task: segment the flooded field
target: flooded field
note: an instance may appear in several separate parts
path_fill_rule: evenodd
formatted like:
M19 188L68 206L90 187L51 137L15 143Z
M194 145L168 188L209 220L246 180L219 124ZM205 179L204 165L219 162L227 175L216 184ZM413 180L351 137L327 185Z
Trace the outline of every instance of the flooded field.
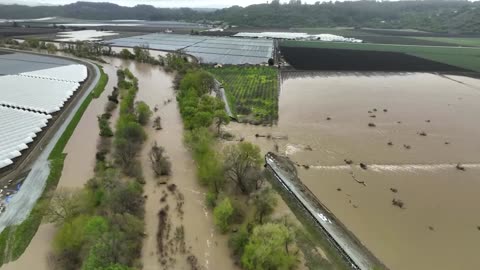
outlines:
M314 76L284 78L281 89L278 127L258 127L231 123L226 129L238 136L259 144L264 152L275 150L275 144L298 165L299 176L318 198L390 269L475 269L480 267L480 263L476 258L476 252L480 246L480 217L476 209L480 201L477 191L480 187L478 176L480 172L480 126L477 119L480 112L480 90L478 80L457 76L444 76L425 73L376 74L360 73L319 73ZM392 199L403 201L403 208L392 205ZM456 168L457 163L462 164L463 171ZM366 164L366 170L360 168L359 163ZM347 165L345 160L352 161L353 165ZM262 136L271 135L272 140Z

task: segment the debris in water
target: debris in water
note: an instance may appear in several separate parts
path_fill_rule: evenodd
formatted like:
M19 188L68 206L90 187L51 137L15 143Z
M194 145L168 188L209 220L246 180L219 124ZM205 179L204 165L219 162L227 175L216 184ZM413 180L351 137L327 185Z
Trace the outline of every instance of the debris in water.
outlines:
M431 121L430 120L426 120L425 122L430 123Z
M358 208L358 206L354 204L352 205L354 208Z
M304 149L308 151L313 151L313 148L309 145L307 145Z
M399 191L395 188L390 188L390 189L393 193L397 193Z
M369 114L373 113L371 112L373 111L368 111Z
M451 143L447 141L443 144L448 145Z
M423 131L421 132L419 132L418 135L423 136L427 136L427 133Z
M480 232L480 226L477 226L477 230L479 230Z
M434 231L434 227L433 226L429 226L428 228L430 231Z
M388 110L387 109L383 109L384 112L388 112Z
M399 199L393 199L392 201L392 205L396 206L403 209L404 205L403 201Z
M397 121L397 124L401 124L403 122L401 121Z
M308 165L304 165L306 164L302 165L305 169L309 169L311 167Z
M403 145L405 149L411 149L411 146L406 144Z
M344 162L349 165L353 164L353 160L349 159L344 159Z
M375 127L377 126L373 123L369 123L368 126L371 127Z
M331 120L331 117L327 117L326 120L329 120L327 121Z
M393 142L391 141L390 140L387 144L387 145L392 146L393 146Z
M376 118L376 115L370 115L371 118Z
M377 109L375 108L372 110L375 112L377 112Z
M466 169L464 166L459 163L456 165L456 169L458 170L465 171Z
M341 191L342 189L341 188L337 188L337 191Z
M350 173L352 177L356 182L365 186L366 186L366 185L365 181L358 180L354 174L353 171L351 172ZM347 196L350 196L348 193Z
M367 170L367 165L363 163L361 163L359 164L362 169Z

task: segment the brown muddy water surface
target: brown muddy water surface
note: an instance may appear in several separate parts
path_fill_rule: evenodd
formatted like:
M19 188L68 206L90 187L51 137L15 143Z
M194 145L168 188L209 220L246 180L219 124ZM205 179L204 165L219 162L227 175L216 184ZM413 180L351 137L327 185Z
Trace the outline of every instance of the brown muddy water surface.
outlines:
M480 269L480 262L477 255L480 245L480 218L478 211L480 183L480 127L478 119L480 112L480 80L458 76L444 76L426 73L381 74L353 73L319 73L314 76L283 78L279 105L279 121L277 126L271 127L250 126L241 124L230 124L226 129L238 137L242 137L261 146L263 151L273 151L275 142L279 144L280 151L286 153L292 160L300 165L298 169L300 178L325 205L390 269ZM255 134L265 135L270 134L274 137L288 136L288 140L280 139L255 138ZM392 205L393 198L404 202L404 209ZM463 164L465 171L455 169L457 163ZM367 164L367 171L357 165L361 162ZM353 160L354 165L347 165L343 159ZM376 127L369 127L368 123L374 123ZM365 185L360 184L355 180L364 181Z
M159 115L162 120L162 130L156 132L149 124L146 128L148 138L144 145L144 149L139 157L142 164L146 184L144 188L146 197L145 230L147 235L142 252L143 269L147 270L168 269L193 269L187 261L188 255L194 255L198 260L198 266L202 269L222 270L227 269L237 269L231 258L226 235L221 235L215 228L211 211L207 209L204 200L206 190L200 186L196 177L196 166L189 151L185 147L183 143L183 126L172 86L173 75L168 74L156 67L144 64L112 58L107 58L113 67L128 67L139 80L139 90L137 94L137 101L145 101L152 109L158 105L158 111L153 114L152 119ZM179 248L169 248L167 263L163 264L159 261L165 257L158 253L157 242L157 234L159 226L158 212L168 204L169 206L167 223L171 225L169 237L165 242L173 238L175 230L183 226L186 252L181 252ZM167 184L175 184L177 188L174 196L168 189L166 185L158 185L151 168L148 156L151 146L155 141L165 148L167 154L172 163L172 174L168 179ZM183 199L181 214L176 205L179 201L178 196L181 192ZM168 193L166 203L160 200Z

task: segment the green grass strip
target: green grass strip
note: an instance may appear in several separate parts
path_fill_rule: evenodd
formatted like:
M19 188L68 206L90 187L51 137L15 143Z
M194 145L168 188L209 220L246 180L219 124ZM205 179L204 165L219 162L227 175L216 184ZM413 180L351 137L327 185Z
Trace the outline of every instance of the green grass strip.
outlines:
M49 193L55 189L60 179L62 172L66 155L63 151L68 141L71 137L76 127L80 121L84 113L95 96L99 96L103 92L104 88L108 81L108 77L101 68L101 76L95 88L82 103L60 138L57 142L49 156L50 164L50 173L46 182L46 186L41 196L26 219L21 224L5 228L0 235L0 266L7 262L16 260L22 255L30 243L37 231L40 225L49 201Z
M102 66L98 65L97 66L100 71L100 76L99 81L96 86L92 92L93 98L99 98L100 96L103 92L108 82L108 75L104 73L103 68Z

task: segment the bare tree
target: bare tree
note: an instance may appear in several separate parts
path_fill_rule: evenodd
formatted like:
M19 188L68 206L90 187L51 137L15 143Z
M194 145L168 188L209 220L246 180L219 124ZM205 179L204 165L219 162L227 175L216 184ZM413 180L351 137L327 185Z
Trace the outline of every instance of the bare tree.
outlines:
M45 216L49 222L54 222L60 224L73 217L80 211L81 207L81 195L79 191L71 190L73 189L60 188L55 191L52 196L48 207Z
M167 157L164 155L165 151L166 150L162 147L157 145L157 142L153 142L155 143L153 144L149 155L153 171L154 171L157 177L159 176L170 175L171 173L171 164Z

